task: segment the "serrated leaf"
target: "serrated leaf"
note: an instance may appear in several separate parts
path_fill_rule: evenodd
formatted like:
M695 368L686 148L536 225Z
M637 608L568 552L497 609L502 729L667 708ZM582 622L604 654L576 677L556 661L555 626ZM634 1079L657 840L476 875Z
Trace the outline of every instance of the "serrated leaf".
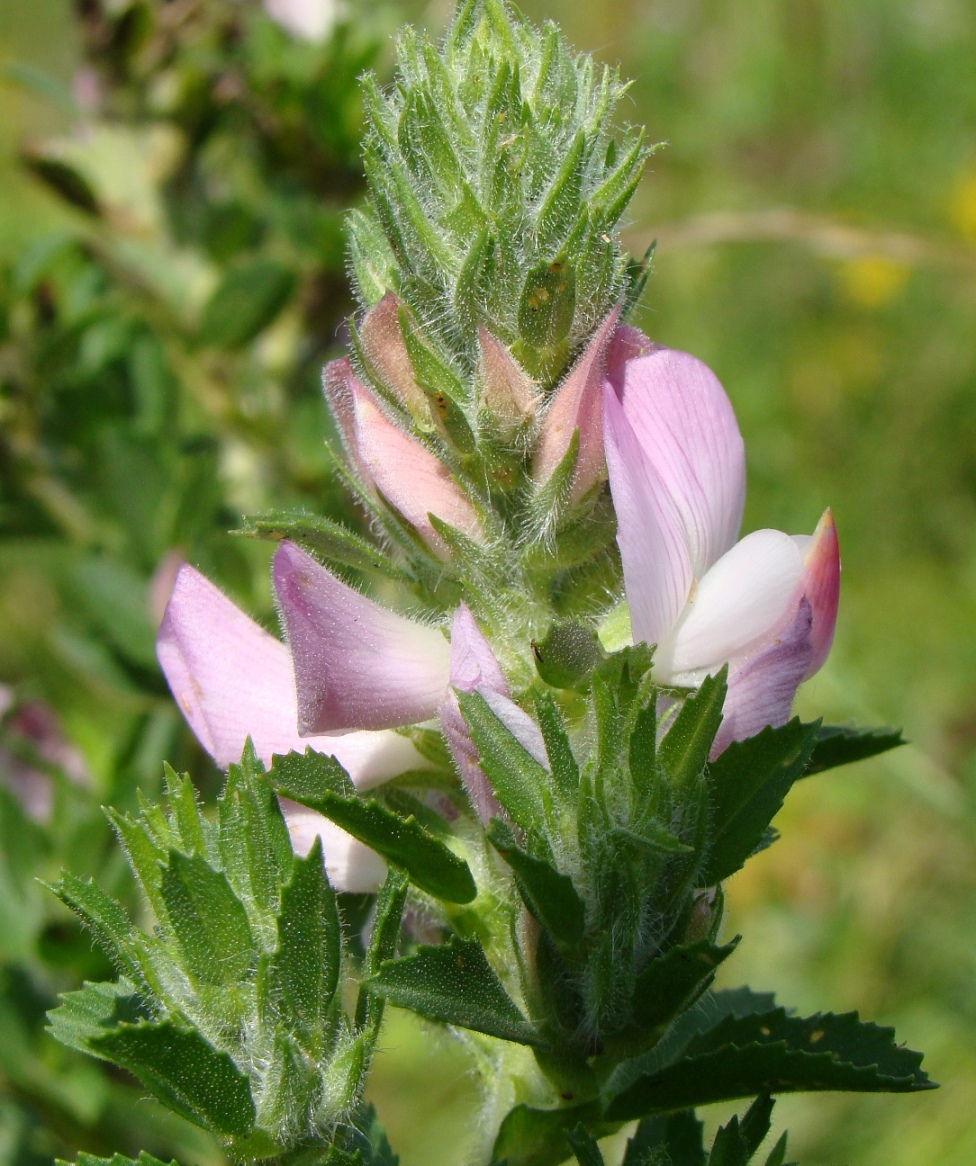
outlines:
M518 888L530 912L560 942L570 945L578 943L583 937L585 926L585 906L568 875L560 873L547 863L529 855L519 847L510 826L500 819L493 819L487 834L488 839L513 870Z
M109 807L106 812L108 818L138 882L157 916L165 917L165 906L160 893L162 868L167 852L159 846L149 829L145 820L137 821Z
M273 950L277 942L276 914L278 910L281 884L292 863L293 855L289 834L276 796L265 781L259 779L265 770L253 753L253 747L249 738L241 765L230 765L226 783L218 802L218 847L223 870L232 888L247 910L250 921L260 935L266 950Z
M818 724L803 725L797 718L778 728L767 727L747 741L733 742L708 768L712 804L713 842L705 868L700 876L700 886L714 885L738 870L761 845L769 823L782 806L786 794L808 765L818 732Z
M96 1157L85 1153L80 1153L73 1166L180 1166L175 1160L165 1163L142 1150L136 1159L125 1157L120 1154L116 1154L111 1158ZM72 1165L58 1158L54 1166L72 1166Z
M728 1016L713 1028L695 1034L671 1062L641 1076L610 1100L606 1116L623 1121L651 1113L768 1093L832 1090L856 1092L911 1092L934 1087L920 1067L921 1054L894 1045L894 1030L860 1022L856 1013L794 1018L781 1009L745 1016Z
M264 258L256 258L229 271L203 308L199 336L203 343L227 349L233 349L248 343L273 321L290 297L295 287L295 277L289 269L274 261Z
M566 1133L566 1137L577 1159L579 1166L605 1166L605 1161L596 1141L586 1129L584 1125L580 1123Z
M906 744L901 730L886 727L869 729L862 729L852 726L822 725L819 729L810 761L805 774L810 775L869 758Z
M384 1004L384 998L370 989L371 978L377 974L384 962L393 958L399 934L401 918L408 890L408 881L402 873L393 868L389 871L386 879L377 896L372 929L363 964L356 1010L356 1027L373 1039L378 1035Z
M359 798L341 765L333 758L308 749L304 755L293 753L286 756L275 756L268 779L278 792L322 814L384 857L387 861L404 869L419 888L448 902L467 903L476 897L477 887L466 863L412 818L403 819L374 798Z
M675 1166L706 1166L702 1125L691 1111L680 1111L669 1115L643 1119L634 1134L628 1141L622 1166L664 1166L669 1163Z
M525 749L495 714L480 694L457 692L458 702L480 757L480 763L498 800L518 826L528 832L542 832L546 822L545 792L550 780L548 773Z
M123 979L116 983L87 983L79 990L62 994L60 1006L48 1013L49 1030L56 1039L68 1047L104 1058L90 1043L93 1038L100 1036L124 1022L132 1023L149 1018L144 1004L138 995L134 984Z
M718 946L705 939L677 946L650 962L637 977L634 988L633 1023L644 1031L663 1026L687 1006L689 1000L713 977L718 966L733 953L739 942L738 937L725 946Z
M282 890L280 912L278 918L278 948L273 961L274 976L285 1006L284 1012L297 1023L307 1048L320 1049L326 1027L326 1018L338 985L341 962L341 925L335 892L329 884L322 859L321 840L316 838L306 858L295 857L291 879Z
M736 1114L728 1123L717 1130L708 1160L708 1166L747 1166L756 1151L770 1129L772 1111L774 1103L768 1094L763 1094L756 1099L741 1120Z
M212 833L209 823L205 823L199 811L196 792L188 775L179 776L168 763L164 762L164 775L170 826L177 840L177 848L187 854L199 854L206 860L213 861L212 842Z
M141 936L126 915L121 905L93 883L83 881L68 873L63 873L59 883L51 889L80 919L112 961L142 987L148 987L146 962L142 957Z
M571 804L575 804L579 789L580 771L567 734L564 721L550 692L537 692L535 698L537 719L541 730L555 786L564 799Z
M727 689L727 665L714 676L706 677L697 691L686 698L672 725L668 730L658 749L658 762L676 790L684 790L702 771L722 719L722 710Z
M171 850L167 867L163 870L160 891L168 919L183 956L184 967L198 983L230 987L241 983L256 963L258 953L243 905L235 895L225 875L215 870L199 855L187 856Z
M517 1043L544 1047L544 1042L507 993L488 962L480 943L452 936L445 945L422 947L414 954L401 959L385 961L369 983L370 989L395 1005L412 1010L425 1017Z
M295 542L326 560L364 571L376 571L398 581L404 581L409 578L404 571L389 560L384 553L359 535L337 522L326 517L282 510L273 510L263 514L245 518L241 533L246 536L266 538L277 541L288 539Z
M788 1135L784 1132L774 1146L766 1161L765 1166L784 1166L787 1149Z
M255 1112L247 1077L237 1069L227 1054L214 1048L195 1030L184 1029L169 1020L156 1023L125 1024L90 1040L90 1048L97 1054L127 1069L164 1104L194 1123L223 1136L246 1137L254 1128Z
M376 1113L375 1108L371 1103L360 1106L349 1122L350 1127L346 1135L347 1149L358 1156L358 1160L361 1166L398 1166L399 1158L393 1151L385 1130Z
M568 1131L583 1123L596 1137L615 1132L616 1124L602 1123L598 1104L592 1103L553 1110L538 1109L522 1104L511 1110L502 1123L492 1151L492 1162L509 1166L557 1166L568 1159L571 1153L567 1135Z

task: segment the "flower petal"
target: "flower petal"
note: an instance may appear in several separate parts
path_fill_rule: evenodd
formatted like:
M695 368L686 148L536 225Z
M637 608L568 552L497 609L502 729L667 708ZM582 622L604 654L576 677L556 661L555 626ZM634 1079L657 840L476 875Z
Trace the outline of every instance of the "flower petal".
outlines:
M682 611L693 580L692 567L682 521L670 507L655 470L644 453L612 387L607 383L604 388L604 435L610 487L617 519L617 533L634 641L661 644L668 639Z
M466 692L487 688L509 696L509 687L500 666L488 642L479 628L468 606L462 602L455 612L452 623L450 649L450 687Z
M724 555L702 578L686 606L670 640L661 646L655 661L656 673L677 683L698 683L704 674L716 671L725 662L742 653L757 641L773 635L791 606L803 571L802 556L793 538L778 531L766 529L750 533Z
M504 812L494 795L490 784L480 765L480 758L460 709L455 692L449 692L441 706L439 715L442 730L466 791L481 822L487 826L492 817L505 817Z
M448 643L440 632L389 611L344 584L293 543L283 542L275 553L273 571L275 588L294 664L298 701L298 725L301 735L357 729L391 728L423 721L435 715L447 688L450 673Z
M354 377L348 383L352 396L355 424L356 453L364 471L389 504L405 518L435 552L446 557L449 550L431 524L430 514L466 534L476 542L483 539L479 518L471 502L453 479L447 467L423 445L400 430L389 420L367 391Z
M451 633L451 688L466 692L481 691L486 697L490 691L509 696L509 688L497 659L466 604L462 603L455 612ZM479 756L461 712L455 693L450 691L440 709L441 726L466 790L476 811L486 825L490 819L504 814L479 763Z
M370 893L376 891L384 881L387 871L386 863L380 856L323 816L297 803L281 799L281 806L294 851L304 857L309 853L316 837L321 837L324 863L331 885L338 891L354 893Z
M699 578L734 544L741 522L745 493L744 447L732 407L719 381L704 364L685 352L654 346L643 356L627 358L641 346L629 328L611 348L607 364L607 376L621 402L637 438L683 522L690 551L694 577Z
M534 457L533 476L537 482L543 483L551 476L568 450L575 430L580 432L578 457L572 492L573 500L579 500L594 485L603 478L605 470L601 392L607 349L619 318L620 308L615 308L596 332L586 349L553 396L546 412Z
M807 674L813 653L811 638L813 618L810 602L802 598L791 621L782 635L765 644L758 652L734 664L730 670L728 690L723 710L723 719L711 751L711 758L718 756L732 741L743 740L758 733L767 725L780 726L788 721L797 688Z
M294 674L287 647L257 625L204 576L185 563L178 572L157 640L157 656L175 699L200 742L221 769L239 761L249 735L262 762L269 765L272 755L311 748L336 757L359 788L368 788L407 770L424 767L424 760L411 743L395 732L358 732L339 737L300 737L298 730Z
M837 533L832 514L828 507L812 536L793 536L803 558L804 566L800 589L812 608L812 658L804 679L808 678L820 669L828 655L833 639L838 609L841 566Z

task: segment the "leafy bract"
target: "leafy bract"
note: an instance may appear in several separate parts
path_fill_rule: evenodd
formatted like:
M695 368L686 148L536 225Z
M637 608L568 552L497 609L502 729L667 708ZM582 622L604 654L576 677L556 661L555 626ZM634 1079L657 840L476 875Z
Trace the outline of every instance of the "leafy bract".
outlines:
M476 896L477 889L467 864L412 817L404 819L374 798L359 797L342 767L334 758L308 749L304 755L296 753L275 757L267 779L279 793L322 814L380 854L389 862L403 868L419 888L450 902L468 903Z
M370 989L394 1004L414 1011L427 1018L471 1029L500 1039L528 1045L543 1045L544 1041L512 1000L488 962L480 943L453 936L443 945L422 947L413 955L382 963L378 972L369 982Z

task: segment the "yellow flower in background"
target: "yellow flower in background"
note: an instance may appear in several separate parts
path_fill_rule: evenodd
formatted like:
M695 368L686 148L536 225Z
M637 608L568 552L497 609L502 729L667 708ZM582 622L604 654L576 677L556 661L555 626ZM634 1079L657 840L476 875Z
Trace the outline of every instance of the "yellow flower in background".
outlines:
M976 175L971 174L961 179L956 185L951 193L948 205L948 218L953 228L967 243L976 244Z
M906 264L897 262L881 255L866 255L857 258L843 261L838 271L838 279L842 293L852 303L862 308L875 309L885 306L897 297L907 282L912 269Z

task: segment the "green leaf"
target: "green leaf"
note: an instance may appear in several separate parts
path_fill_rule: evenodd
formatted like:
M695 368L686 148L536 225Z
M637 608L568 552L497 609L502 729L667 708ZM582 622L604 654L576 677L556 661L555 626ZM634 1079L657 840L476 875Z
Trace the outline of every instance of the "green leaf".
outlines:
M395 869L391 869L377 896L370 940L364 958L356 1011L356 1026L374 1039L378 1034L384 1003L383 997L372 991L370 986L371 978L377 974L384 962L394 957L399 934L401 918L409 886L406 877Z
M568 875L560 873L547 863L531 856L520 849L510 826L500 819L493 819L488 830L488 839L513 870L518 888L530 912L560 942L571 945L578 943L583 937L585 926L585 906Z
M605 1166L605 1161L596 1141L581 1122L565 1134L570 1144L580 1166Z
M708 1160L708 1166L747 1166L753 1156L768 1133L771 1125L771 1116L774 1103L769 1094L763 1094L756 1099L742 1119L735 1115L727 1125L718 1128Z
M594 1135L600 1137L615 1131L617 1124L602 1122L598 1103L591 1102L587 1104L552 1110L536 1109L523 1104L512 1109L502 1122L492 1153L493 1162L510 1166L557 1166L571 1156L567 1133L582 1124Z
M349 1122L350 1129L346 1135L349 1149L360 1156L359 1160L363 1166L398 1166L399 1158L393 1151L384 1128L377 1116L375 1108L371 1103L360 1106Z
M158 1023L124 1024L90 1041L91 1050L128 1070L164 1104L192 1122L220 1135L245 1138L254 1127L255 1112L247 1077L236 1068L228 1055L215 1049L195 1030L182 1029L170 1020Z
M148 1014L134 984L123 979L116 983L86 983L80 990L62 994L60 1006L48 1013L50 1034L67 1047L105 1059L104 1055L91 1045L91 1041L124 1022L132 1023L149 1018Z
M37 177L68 203L94 217L99 217L102 212L98 196L89 181L78 169L61 159L51 156L46 156L38 150L27 149L23 155L23 160L27 168Z
M572 324L576 303L576 284L575 271L563 254L551 261L538 264L526 276L518 306L518 323L520 336L536 349L546 350L554 347L567 337Z
M317 1051L323 1039L327 1015L339 982L341 959L341 925L335 893L329 884L322 861L321 840L317 837L306 858L295 857L291 881L282 889L280 913L278 917L278 946L273 965L276 982L284 1003L283 1012L296 1023L306 1044Z
M293 854L289 835L277 798L263 777L264 767L254 754L252 744L249 739L240 765L230 765L224 789L218 801L218 849L223 870L235 893L245 906L252 924L260 934L266 950L272 950L277 946L278 930L276 921L282 884L292 864Z
M116 1154L111 1158L96 1157L85 1153L80 1154L73 1166L179 1166L174 1159L167 1164L143 1151L136 1159L125 1157L120 1154ZM73 1165L59 1159L54 1166L71 1166Z
M677 946L651 961L637 977L634 988L633 1021L643 1032L665 1025L687 1006L690 999L710 983L718 966L733 953L739 942L738 937L725 946L718 946L705 939Z
M358 570L379 572L398 581L405 581L408 577L405 572L390 561L384 553L360 536L334 520L324 517L293 511L273 510L263 514L246 518L240 533L245 536L265 538L277 541L288 539L297 543L325 560L339 563Z
M765 1166L784 1166L787 1150L788 1134L784 1132L774 1146L766 1161ZM791 1166L798 1166L795 1163Z
M787 724L777 728L767 727L754 737L730 744L708 768L712 805L713 843L705 868L699 877L701 886L713 885L737 871L760 846L770 822L782 806L786 794L807 767L818 733L817 723L805 725L795 718Z
M935 1087L920 1068L921 1054L894 1044L894 1030L860 1022L856 1014L818 1014L804 1019L788 1016L783 1008L744 1016L728 1016L710 1029L695 1034L669 1062L642 1074L609 1101L607 1117L626 1121L646 1114L767 1093L831 1090L877 1092L912 1092Z
M691 1111L680 1111L669 1115L643 1119L634 1134L628 1141L622 1166L664 1166L669 1163L678 1166L706 1166L702 1125Z
M215 870L198 854L188 857L171 850L168 865L162 872L161 894L169 921L183 955L184 967L198 983L230 987L243 981L256 963L257 952L244 907L234 894L225 875Z
M147 970L141 947L141 937L128 918L120 904L91 882L85 882L68 873L63 873L59 883L51 889L80 919L112 961L136 983L144 988L148 987Z
M861 729L851 726L822 725L819 729L810 762L806 771L807 776L872 757L906 744L900 729L887 728Z
M696 692L686 698L672 725L668 730L658 750L658 761L676 790L684 790L702 771L722 719L722 710L727 689L727 665L718 674L706 678Z
M476 897L477 887L466 863L412 818L403 819L374 798L360 798L339 763L333 758L309 749L304 755L293 753L286 756L275 756L268 779L278 792L322 814L380 854L392 864L402 867L418 887L432 895L450 902L467 903Z
M579 767L572 750L563 719L550 692L536 692L535 703L537 718L543 737L555 787L566 801L574 805L578 796L580 777Z
M507 993L490 965L479 942L452 936L445 945L421 947L413 956L385 961L369 983L370 989L385 997L389 1002L431 1019L466 1028L512 1042L540 1046L544 1043Z
M290 297L295 287L295 277L289 269L274 261L258 257L229 271L204 307L200 327L200 339L205 344L228 349L240 347L252 340L272 322Z
M169 823L172 832L176 839L176 848L188 855L197 854L212 863L216 858L212 827L200 815L196 791L188 775L179 776L168 763L164 762L164 772Z
M548 773L524 748L495 714L480 694L458 692L456 697L479 754L481 765L499 802L508 812L515 823L527 832L543 832L547 816L544 796L551 779Z

